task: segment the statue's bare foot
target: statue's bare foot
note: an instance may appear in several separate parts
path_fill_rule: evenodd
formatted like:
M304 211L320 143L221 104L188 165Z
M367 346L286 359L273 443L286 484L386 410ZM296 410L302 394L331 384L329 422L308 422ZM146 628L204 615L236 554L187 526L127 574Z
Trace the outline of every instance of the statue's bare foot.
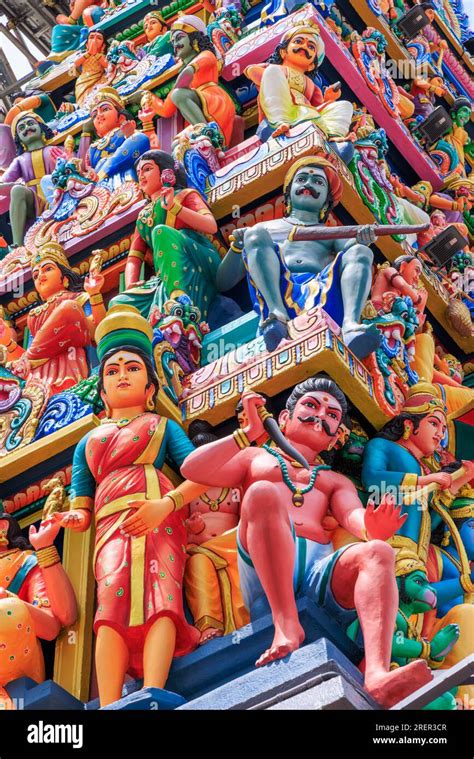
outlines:
M212 639L223 636L223 632L222 629L214 628L210 627L205 630L201 633L201 637L198 645L203 645Z
M56 16L56 20L58 24L70 24L72 23L70 19L70 17L64 15L64 14L60 14Z
M265 345L268 351L273 351L278 347L282 340L288 337L288 330L287 326L288 320L288 315L283 316L278 313L271 312L265 321L261 324L260 329L262 335L264 339Z
M290 130L290 125L287 123L281 123L274 131L272 134L272 137L276 137L287 134Z
M284 630L275 628L275 634L272 644L259 658L256 662L256 666L260 667L275 660L283 658L294 650L298 649L304 640L305 635L302 626L297 622L294 627L286 626Z
M376 350L380 345L382 341L382 333L373 325L366 325L355 323L351 323L342 326L342 334L345 345L352 351L357 358L362 359L366 357L372 352Z
M371 677L366 676L365 683L365 689L379 704L388 709L408 696L432 680L433 676L425 661L421 660L417 660L405 666L396 669L390 672Z

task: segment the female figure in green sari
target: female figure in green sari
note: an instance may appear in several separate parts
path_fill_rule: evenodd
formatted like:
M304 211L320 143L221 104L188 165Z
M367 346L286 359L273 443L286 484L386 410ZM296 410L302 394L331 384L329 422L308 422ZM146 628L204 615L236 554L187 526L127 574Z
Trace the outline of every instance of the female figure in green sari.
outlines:
M206 235L214 234L217 230L217 224L210 210L196 190L186 187L186 176L183 168L168 154L160 150L151 150L144 153L137 162L136 167L140 187L150 201L139 214L125 270L126 291L114 298L113 305L120 303L135 306L146 319L155 305L161 311L164 304L177 288L186 294L200 310L203 320L209 320L209 309L216 311L215 300L219 299L221 311L222 296L218 295L215 279L220 260L218 252ZM138 282L142 263L147 254L151 254L155 275L146 283Z

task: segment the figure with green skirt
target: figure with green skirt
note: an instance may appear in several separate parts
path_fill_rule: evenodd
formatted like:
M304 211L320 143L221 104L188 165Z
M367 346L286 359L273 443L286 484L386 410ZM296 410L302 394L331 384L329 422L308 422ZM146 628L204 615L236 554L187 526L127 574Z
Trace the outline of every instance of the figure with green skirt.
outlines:
M217 224L210 210L197 190L187 187L186 175L182 166L166 153L160 150L151 150L144 153L135 164L140 188L150 201L139 214L125 269L125 291L113 299L112 305L120 304L133 305L147 319L155 307L162 311L164 304L176 290L184 292L201 312L202 318L214 328L223 324L226 317L235 318L241 315L240 308L229 299L220 296L215 283L220 257L214 245L207 236L217 232ZM142 261L151 254L155 276L145 283L139 281Z

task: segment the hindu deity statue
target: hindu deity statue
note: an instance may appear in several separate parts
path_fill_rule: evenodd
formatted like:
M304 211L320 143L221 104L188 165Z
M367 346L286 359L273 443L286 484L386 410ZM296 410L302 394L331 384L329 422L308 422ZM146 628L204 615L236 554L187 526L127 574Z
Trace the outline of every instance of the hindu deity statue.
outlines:
M255 310L260 315L260 329L268 349L273 351L288 333L287 323L300 313L316 305L321 305L341 327L344 343L361 359L379 346L381 337L376 327L359 324L360 316L370 290L373 256L369 246L375 239L373 227L358 227L356 238L323 240L318 239L318 226L322 230L329 213L342 197L343 184L335 166L326 158L319 155L296 160L285 177L284 188L286 210L284 218L257 224L252 228L235 230L231 247L219 268L218 285L222 291L227 291L246 275ZM314 238L305 231L304 242L297 239L299 231L310 226L314 229Z
M469 236L469 231L467 226L461 222L448 222L445 213L439 209L435 209L430 215L430 226L428 229L418 233L417 240L419 247L422 248L449 226L453 225L465 239L465 247L462 249L469 253L469 244L468 240Z
M302 644L305 634L298 618L295 596L302 590L329 613L334 621L346 629L359 615L366 654L365 689L386 709L430 680L431 674L424 661L416 661L390 672L392 639L398 604L398 594L394 572L394 551L385 541L400 529L405 520L389 498L382 499L383 507L376 510L371 502L364 510L353 482L322 464L321 453L335 446L340 422L347 412L347 401L339 387L330 379L321 376L308 379L295 387L279 417L279 425L286 438L285 450L277 446L252 446L264 433L263 398L249 391L242 396L248 422L245 429L196 449L184 462L181 473L191 478L198 476L211 487L240 487L242 491L241 516L238 531L240 584L245 603L251 614L257 603L265 596L271 609L275 631L273 642L257 661L258 667L285 656ZM331 533L323 527L329 508L334 519L362 542L347 544L334 553L330 545ZM271 510L261 507L271 502ZM374 571L378 576L374 587Z
M106 56L106 43L104 34L101 31L89 30L85 46L85 51L77 56L74 61L71 71L77 78L75 85L75 98L77 103L82 106L85 102L87 97L100 85L106 83L106 71L108 66L108 62Z
M109 309L96 334L98 356L100 361L98 389L108 416L81 440L74 453L69 512L55 513L55 519L68 529L85 532L95 520L94 572L97 585L97 601L94 628L96 636L96 664L100 701L102 706L120 699L126 673L144 678L144 687L164 688L173 656L181 656L192 650L199 641L199 632L187 622L184 614L182 585L186 556L186 534L182 507L205 491L205 486L184 482L176 490L161 471L166 457L178 471L184 459L194 448L179 424L154 413L159 384L152 362L152 327L133 307L117 306Z
M432 611L439 601L434 585L429 583L425 567L416 555L406 550L400 550L397 555L395 571L399 593L399 606L396 622L396 628L393 638L391 667L404 666L411 660L418 658L424 659L432 670L437 670L442 666L447 656L457 643L460 633L459 624L447 624L429 638L422 636L412 621L413 616ZM429 710L453 710L457 709L455 697L457 687L438 697L423 708Z
M457 645L455 652L449 653L446 659L446 666L450 666L461 659L472 654L472 642L474 638L474 615L472 611L474 596L474 575L471 564L474 560L474 491L470 483L460 488L449 509L451 524L442 526L440 538L435 542L435 535L432 536L432 542L429 547L426 568L429 580L437 594L438 602L436 612L424 615L423 626L423 633L431 635L447 623L456 623L465 633ZM474 686L461 686L457 695L463 705L466 699L468 708L474 708Z
M449 507L453 500L474 477L474 461L456 462L445 471L441 466L437 453L447 433L447 419L446 408L435 387L424 381L410 388L401 413L386 424L382 430L366 445L362 471L362 484L376 500L387 491L395 494L407 518L390 542L398 552L401 548L417 555L423 565L427 567L431 534L444 524L452 528L452 520L449 514ZM464 603L450 609L449 615L443 615L443 624L459 622L460 634L458 643L442 666L450 666L472 651L472 638L474 606ZM473 587L470 577L469 561L464 557L461 584L465 592L472 592ZM440 593L439 602L443 607L443 597ZM458 582L457 595L461 592Z
M189 515L185 523L187 531L187 559L184 580L184 588L186 599L196 627L201 633L200 645L213 638L228 634L248 623L250 619L242 598L240 588L237 558L237 526L239 522L240 502L240 492L239 488L210 488L189 504ZM207 422L198 420L190 424L189 432L193 444L198 447L218 439Z
M298 123L309 121L318 126L329 139L342 139L348 134L354 107L347 101L336 102L340 96L340 83L327 87L323 93L315 80L318 69L324 59L325 47L316 24L309 22L295 27L285 34L268 62L247 67L245 74L255 83L259 90L259 104L260 120L265 119L267 125L271 128L273 136L285 134Z
M199 17L182 15L173 22L171 28L171 42L176 58L182 62L182 68L173 88L164 101L154 95L152 100L154 112L161 117L168 118L179 111L187 124L195 124L216 122L222 132L226 146L232 145L235 116L235 106L231 96L218 84L219 70L218 63L213 46L208 37L206 24Z
M143 28L148 42L142 47L147 55L153 55L157 57L168 54L173 56L174 50L171 41L171 34L169 25L165 21L160 10L153 10L145 15L143 23Z
M14 247L22 245L27 227L42 211L46 203L45 197L40 181L51 174L55 167L57 159L65 154L61 147L45 145L46 141L53 137L53 133L38 114L33 111L20 111L11 121L11 132L16 144L18 155L0 177L0 214L9 207L13 242Z
M451 117L453 121L453 125L450 133L437 142L429 151L432 156L439 164L440 171L443 175L447 175L453 172L458 175L462 176L466 176L465 160L467 156L473 157L474 153L474 144L465 128L470 121L472 112L472 104L469 98L465 97L459 97L454 101L451 111Z
M144 133L137 130L134 122L125 109L123 101L114 88L105 86L94 97L91 104L91 120L98 139L91 143L91 133L83 131L79 148L79 155L85 160L87 168L92 169L95 181L100 182L112 190L122 185L124 181L137 179L134 164L141 154L150 148L150 142L148 136Z
M38 530L32 525L29 532L29 540L23 537L19 524L12 516L0 509L0 708L14 708L5 688L10 682L21 677L29 677L38 683L43 681L45 675L43 655L40 640L54 640L63 626L69 626L75 622L77 611L75 595L69 579L64 570L54 542L60 527L51 519L43 520Z
M418 326L414 344L414 351L410 363L411 367L417 374L419 378L427 382L441 385L447 408L449 413L467 411L473 401L474 393L470 388L465 387L448 373L441 371L437 367L435 351L436 347L429 325L425 325L425 310L428 294L426 289L421 282L421 277L423 270L422 264L417 256L404 255L399 257L389 266L383 265L379 268L372 287L371 300L376 308L381 308L384 303L395 297L410 297L417 315Z
M448 624L429 639L421 634L414 621L416 615L434 611L437 604L437 595L434 587L428 580L425 567L416 554L406 549L402 549L396 554L395 573L399 597L399 607L397 613L391 653L391 669L405 666L414 659L425 660L430 669L435 670L442 666L446 656L457 643L460 633L458 624ZM458 688L454 688L438 697L423 708L431 710L456 710L455 694ZM358 640L360 635L360 626L357 619L348 632L351 639ZM364 672L364 659L359 666Z
M378 270L371 292L371 301L377 309L381 309L388 295L395 295L400 297L409 296L411 299L419 317L423 315L427 300L428 293L421 283L422 265L416 256L403 255L399 257L389 266L382 265Z
M53 28L51 34L51 60L61 60L66 52L76 50L83 39L83 33L84 25L90 27L97 23L101 19L109 5L108 0L102 0L102 2L95 2L95 0L70 0L69 4L70 12L69 17L64 14L59 14L56 18L57 23Z
M422 121L430 115L436 106L436 97L441 97L446 94L447 90L441 77L435 76L434 77L424 78L418 77L414 79L407 94L412 101L413 105L413 116L417 122Z
M396 193L408 198L415 204L426 211L438 209L443 211L447 220L451 223L463 222L463 214L470 211L474 202L474 181L467 177L461 177L456 174L452 174L443 182L443 191L434 191L430 182L423 180L410 187L396 182Z
M210 210L196 190L187 187L186 175L183 168L168 154L159 150L152 150L143 154L137 162L137 171L140 187L149 200L148 205L140 212L125 268L125 279L126 291L115 297L113 303L125 303L135 306L146 319L155 306L160 313L174 290L178 289L185 293L200 311L202 318L214 327L225 314L225 309L231 302L217 293L216 274L220 261L219 253L206 236L217 232L217 224ZM142 263L147 253L151 253L156 276L144 284L138 282Z
M70 266L63 249L59 244L51 242L43 245L31 259L33 282L43 303L29 311L27 322L30 338L29 346L17 360L13 360L11 366L13 372L23 378L31 376L46 380L53 394L61 392L87 377L89 373L86 350L94 338L95 330L106 313L101 292L104 280L102 273L91 271L82 283L81 278Z

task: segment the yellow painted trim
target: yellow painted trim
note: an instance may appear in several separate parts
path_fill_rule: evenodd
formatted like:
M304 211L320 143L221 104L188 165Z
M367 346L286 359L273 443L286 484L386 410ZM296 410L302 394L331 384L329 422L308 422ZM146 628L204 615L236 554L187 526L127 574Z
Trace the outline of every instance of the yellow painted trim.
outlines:
M128 505L130 500L143 500L146 496L146 492L139 492L135 493L131 493L126 496L121 497L101 507L96 514L96 523L103 519L112 515L132 508Z
M42 518L42 507L33 513L19 520L19 525L22 530L30 526ZM15 517L15 513L13 513L12 516Z
M161 448L166 430L167 419L162 416L153 434L144 450L134 462L135 465L146 464L155 461Z
M146 535L142 537L131 539L131 581L130 594L131 598L130 609L130 618L129 622L130 626L136 626L144 624L144 587L145 565ZM150 464L144 465L146 484L146 498L150 500L160 499L161 494L157 470Z
M79 496L75 498L70 502L70 510L80 509L90 511L92 511L94 507L94 498L87 496Z
M276 374L272 378L263 377L254 383L246 383L246 389L257 392L261 391L272 397L315 374L321 371L329 371L332 379L336 382L351 401L376 429L380 429L389 419L377 403L375 396L371 396L367 388L357 376L351 374L349 367L338 355L336 351L329 348L323 348L320 352L316 352L299 364L293 363L290 369ZM237 391L233 394L229 394L224 400L218 400L212 408L201 409L186 419L185 426L189 426L190 422L195 418L202 418L204 413L207 421L214 426L233 417L236 403L241 395ZM255 362L248 366L244 366L236 370L235 374L245 373L251 367L253 371L259 362ZM272 356L276 356L281 352L292 350L291 346L286 345L276 350ZM186 399L190 406L194 394L192 391ZM327 327L321 338L324 345L326 341L325 333L331 331ZM268 360L268 354L264 353L261 359L262 363ZM196 389L196 395L201 395L205 390ZM227 379L232 381L234 373L230 373ZM333 340L338 340L334 334ZM352 361L358 361L353 357ZM344 347L346 353L348 349Z
M144 586L146 536L143 536L131 539L131 600L129 626L138 626L144 624Z
M65 530L62 564L71 581L76 597L79 611L76 623L62 631L56 642L54 672L53 678L55 682L83 702L88 701L90 696L90 685L92 661L92 644L95 586L92 568L92 559L95 536L93 524L86 532L76 533L71 530Z
M409 489L416 488L418 480L418 475L411 473L406 473L403 478L400 484L400 488L405 488Z
M16 476L20 475L37 465L51 459L70 447L76 445L84 436L88 432L101 423L93 413L75 422L54 433L21 448L0 459L0 482L5 482Z

